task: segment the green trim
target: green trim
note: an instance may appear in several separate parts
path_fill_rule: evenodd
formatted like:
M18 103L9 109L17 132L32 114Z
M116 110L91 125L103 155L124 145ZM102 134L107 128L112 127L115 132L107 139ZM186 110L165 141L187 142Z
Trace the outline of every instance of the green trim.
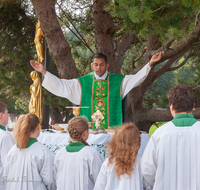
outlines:
M36 142L38 142L36 138L30 137L28 142L25 148L29 148L30 146Z
M119 75L111 73L108 73L108 78L106 86L107 86L106 93L107 93L107 97L101 97L104 101L101 102L107 102L107 104L105 104L107 112L107 117L108 118L104 119L110 122L108 124L107 122L105 127L107 130L108 126L118 126L122 124L122 110L121 89L121 85L124 78L124 76ZM81 105L79 106L89 106L89 109L84 108L80 110L80 115L84 115L88 118L89 122L92 122L91 116L95 113L98 108L101 112L101 107L97 108L94 102L93 100L92 102L92 96L94 100L95 98L96 91L93 95L93 89L94 91L96 85L96 81L107 81L105 80L95 80L95 78L93 82L93 73L89 73L89 74L82 77L79 77L78 79L81 85L82 90Z
M70 141L68 145L65 147L67 152L79 152L82 148L86 146L86 145L81 142L74 142Z
M197 120L195 119L193 115L194 114L177 114L176 116L175 114L173 121L172 119L173 124L177 127L190 127L195 123L199 120Z
M104 127L102 128L107 129L108 123L108 105L108 99L107 101L108 93L108 82L105 80L99 80L101 81L95 80L94 82L93 103L93 112L96 112L98 110L103 114L104 118L100 123L101 127ZM93 124L93 128L96 129L95 124Z
M0 124L0 129L4 130L5 131L6 131L5 126L1 125Z

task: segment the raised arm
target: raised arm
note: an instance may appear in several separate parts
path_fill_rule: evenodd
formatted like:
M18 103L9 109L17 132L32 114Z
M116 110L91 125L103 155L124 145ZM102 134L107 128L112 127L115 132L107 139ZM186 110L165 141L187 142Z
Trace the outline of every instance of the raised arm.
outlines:
M162 53L164 52L158 52L158 53L153 55L150 60L149 63L150 68L151 67L162 58Z
M43 74L44 75L45 75L47 71L46 70L42 64L37 62L35 62L32 60L30 60L30 63L33 68L37 71Z
M130 90L138 86L145 80L148 75L150 71L152 66L161 59L162 55L162 52L160 52L158 53L153 55L148 63L139 71L136 74L132 75L126 75L123 81L122 86L122 99L127 95Z

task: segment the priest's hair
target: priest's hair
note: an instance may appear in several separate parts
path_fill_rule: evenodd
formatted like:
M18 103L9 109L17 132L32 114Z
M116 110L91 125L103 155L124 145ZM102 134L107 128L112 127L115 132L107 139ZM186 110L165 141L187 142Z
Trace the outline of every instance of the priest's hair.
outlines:
M17 123L14 128L14 136L16 143L18 146L20 150L26 147L26 146L28 142L30 137L30 133L35 131L37 127L40 122L39 118L34 114L30 113L26 114L24 114L19 117Z
M134 123L126 123L117 129L115 133L112 137L110 142L108 145L108 152L109 162L108 166L114 164L115 172L119 179L120 179L120 175L127 174L130 176L134 171L134 166L140 145L141 138L140 137L138 128L136 127Z
M86 118L80 117L75 117L71 119L68 123L68 131L70 135L71 138L81 142L84 144L89 146L89 144L85 141L82 139L82 135L84 131L89 130L88 124L88 120Z

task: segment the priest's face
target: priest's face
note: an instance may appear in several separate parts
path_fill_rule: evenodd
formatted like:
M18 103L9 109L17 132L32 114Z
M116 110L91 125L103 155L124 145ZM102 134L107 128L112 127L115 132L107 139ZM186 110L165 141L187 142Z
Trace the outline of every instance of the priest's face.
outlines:
M109 65L108 63L107 65L104 59L105 58L94 58L92 66L93 69L96 74L101 77L102 76L103 76L107 69L108 69Z

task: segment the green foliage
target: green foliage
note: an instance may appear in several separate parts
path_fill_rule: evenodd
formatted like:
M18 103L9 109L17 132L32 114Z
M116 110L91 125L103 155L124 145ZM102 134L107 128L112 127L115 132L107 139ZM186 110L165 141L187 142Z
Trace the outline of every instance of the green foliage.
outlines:
M167 92L170 88L172 88L176 85L181 84L185 84L194 87L198 85L194 82L196 79L193 73L197 73L196 68L194 68L192 64L188 61L184 66L174 71L165 73L154 82L149 88L145 94L144 99L144 103L146 107L150 109L153 108L158 108L169 109L168 105ZM184 57L181 58L181 59L173 64L172 67L176 66L181 63L184 59ZM193 83L192 85L192 80L193 81L194 85ZM161 66L156 66L159 67Z
M0 98L2 101L11 100L15 100L19 98L17 97L23 96L29 92L29 87L32 81L29 75L32 69L31 68L29 62L34 52L32 48L33 44L34 36L34 31L32 32L30 26L34 24L30 22L28 26L24 20L23 22L22 16L24 13L20 6L18 4L12 5L8 3L4 3L0 10L0 23L1 21L0 30L0 47L1 45L0 54Z
M183 0L177 1L153 0L145 0L147 1L136 0L132 1L128 0L117 0L115 1L109 1L108 5L105 7L105 11L109 11L113 17L122 18L124 19L123 28L129 31L133 31L141 36L145 38L152 34L159 34L162 41L166 39L166 37L169 38L173 37L174 38L182 37L189 32L193 30L196 17L195 13L199 12L200 6L198 0L192 1Z
M150 138L151 136L155 131L155 130L159 129L157 128L165 124L167 122L157 122L151 126L149 130L149 136L150 134Z

